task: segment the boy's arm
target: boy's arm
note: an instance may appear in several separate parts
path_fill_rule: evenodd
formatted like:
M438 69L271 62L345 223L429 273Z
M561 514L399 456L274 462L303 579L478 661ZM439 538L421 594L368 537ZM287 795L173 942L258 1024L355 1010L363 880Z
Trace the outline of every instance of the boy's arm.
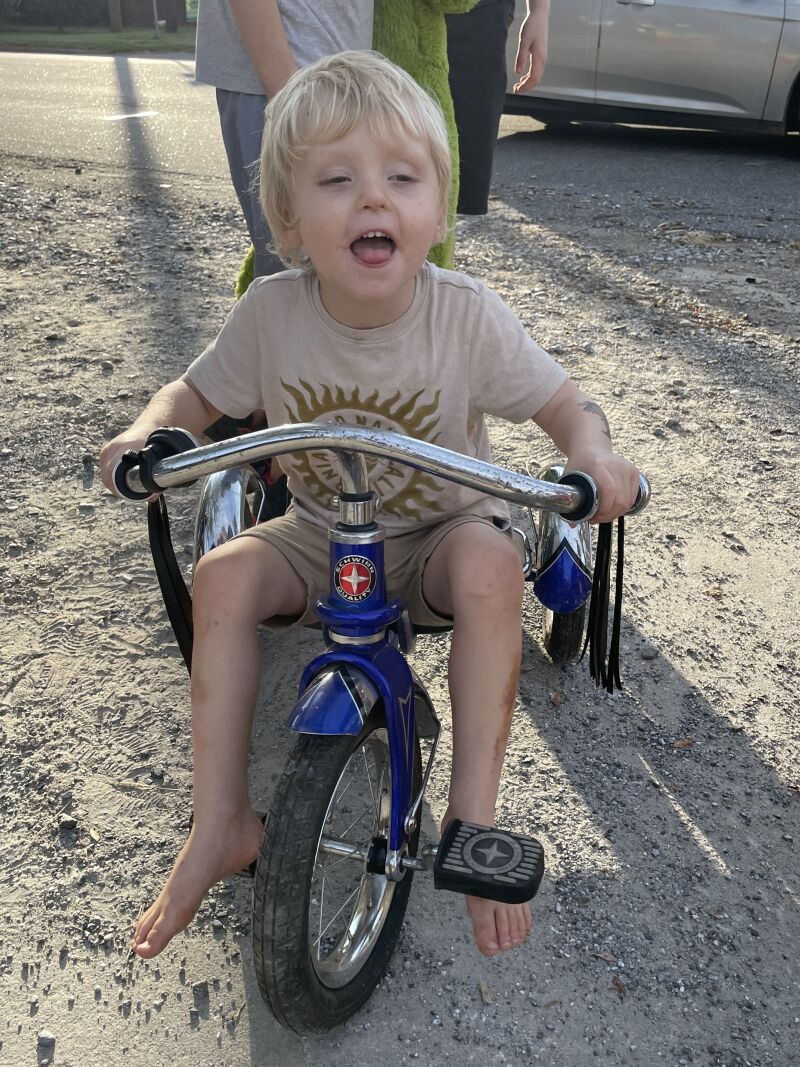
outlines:
M196 435L201 433L223 414L215 408L192 386L186 378L182 377L166 385L155 394L142 412L129 428L103 446L100 455L100 476L106 488L115 491L112 481L113 471L125 451L143 448L147 438L155 429L165 426L177 426Z
M588 474L596 482L599 493L599 508L592 522L607 522L627 512L634 503L639 487L638 471L634 465L613 451L610 429L605 415L600 406L579 390L573 381L566 381L554 396L534 417L534 421L549 435L556 445L567 457L567 468Z

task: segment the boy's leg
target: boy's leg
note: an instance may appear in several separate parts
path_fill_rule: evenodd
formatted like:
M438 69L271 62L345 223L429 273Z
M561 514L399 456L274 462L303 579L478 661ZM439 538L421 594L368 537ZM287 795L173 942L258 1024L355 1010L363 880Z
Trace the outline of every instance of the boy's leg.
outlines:
M273 544L251 536L235 539L206 555L198 566L193 589L194 639L192 669L193 826L161 893L139 922L132 942L136 953L147 959L162 951L171 938L190 922L209 887L254 860L260 846L263 827L249 804L247 769L252 720L261 678L257 625L275 615L300 616L307 605L306 585Z
M423 577L423 594L433 610L454 618L448 676L453 720L453 760L448 805L442 827L455 817L492 827L502 768L517 692L521 654L521 610L523 579L519 556L511 540L486 523L470 522L459 525L442 539L428 560ZM510 905L475 897L466 897L477 946L487 956L521 944L532 925L529 905Z

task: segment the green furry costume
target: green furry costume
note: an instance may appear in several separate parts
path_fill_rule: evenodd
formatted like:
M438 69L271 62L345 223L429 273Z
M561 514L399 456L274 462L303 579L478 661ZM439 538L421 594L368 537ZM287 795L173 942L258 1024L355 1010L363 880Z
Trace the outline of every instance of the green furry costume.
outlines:
M447 39L444 15L468 12L478 0L375 0L374 15L373 47L410 74L437 99L442 109L447 126L453 163L453 176L448 214L448 231L445 240L431 249L428 259L442 267L453 267L455 209L458 193L458 144L453 105L448 82ZM237 298L245 292L253 277L253 251L251 247L238 276L236 286Z
M373 39L374 48L406 71L438 100L447 125L453 170L448 216L448 231L444 241L430 250L429 259L439 266L451 268L453 264L455 210L458 197L459 161L457 133L452 99L448 78L447 39L444 15L468 12L478 0L375 0Z

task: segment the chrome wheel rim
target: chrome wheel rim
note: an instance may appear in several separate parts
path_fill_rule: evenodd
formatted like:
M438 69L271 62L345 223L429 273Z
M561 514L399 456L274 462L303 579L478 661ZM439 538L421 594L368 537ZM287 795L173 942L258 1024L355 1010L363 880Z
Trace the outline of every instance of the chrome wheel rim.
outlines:
M381 875L370 874L366 869L365 857L372 838L377 835L388 837L391 800L388 736L385 729L377 729L370 734L352 754L336 783L317 844L309 902L309 948L312 965L319 980L330 988L340 988L353 980L367 961L384 926L397 884ZM332 849L338 845L341 850L350 845L350 855L336 854Z

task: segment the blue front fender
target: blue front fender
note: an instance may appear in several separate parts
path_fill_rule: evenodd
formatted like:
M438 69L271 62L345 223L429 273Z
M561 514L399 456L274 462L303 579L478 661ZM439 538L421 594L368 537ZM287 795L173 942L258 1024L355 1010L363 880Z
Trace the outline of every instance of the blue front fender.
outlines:
M346 664L333 664L315 677L301 695L290 715L287 725L295 732L326 735L359 734L371 710L379 698L378 690L364 673Z
M343 734L358 735L377 702L383 702L389 745L392 795L389 840L390 850L398 850L406 837L405 818L412 804L413 769L416 738L414 687L410 668L399 650L384 641L377 644L347 651L339 648L330 648L306 667L301 680L301 695L289 719L289 728L298 732L328 735Z

